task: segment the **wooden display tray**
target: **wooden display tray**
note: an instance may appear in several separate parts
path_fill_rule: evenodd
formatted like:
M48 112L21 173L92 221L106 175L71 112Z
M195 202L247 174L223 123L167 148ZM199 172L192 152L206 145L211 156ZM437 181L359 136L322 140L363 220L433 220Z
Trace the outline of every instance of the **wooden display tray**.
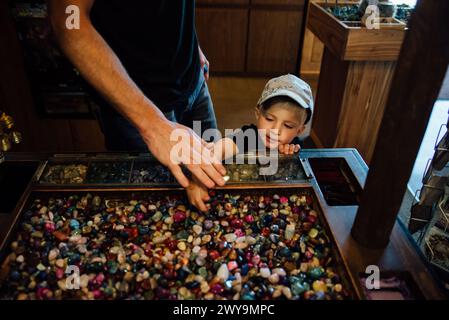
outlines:
M275 193L281 195L293 193L310 195L313 199L313 208L318 214L319 221L326 232L332 246L332 254L334 261L334 266L336 271L341 277L342 283L350 294L350 299L363 299L364 297L362 289L357 279L352 276L348 264L345 260L341 250L329 224L323 212L322 206L313 187L307 183L283 185L242 185L217 188L215 192L240 193L247 195L261 194L261 192L265 195L271 195ZM23 213L36 198L43 199L47 199L51 197L59 196L78 195L82 196L88 193L117 200L125 200L152 195L156 195L179 194L185 191L181 188L131 188L113 189L109 188L69 189L51 189L45 188L36 188L29 191L14 213L14 218L13 222L9 227L5 238L0 245L0 265L1 267L8 251L9 244L14 240L15 233L20 222Z
M363 26L361 22L346 22L340 20L330 13L321 5L314 2L310 2L308 18L308 28L338 57L342 60L355 61L369 61L373 60L382 61L394 61L398 58L406 30L406 25L402 22L396 19L392 18L380 24L380 29L374 29L370 30Z

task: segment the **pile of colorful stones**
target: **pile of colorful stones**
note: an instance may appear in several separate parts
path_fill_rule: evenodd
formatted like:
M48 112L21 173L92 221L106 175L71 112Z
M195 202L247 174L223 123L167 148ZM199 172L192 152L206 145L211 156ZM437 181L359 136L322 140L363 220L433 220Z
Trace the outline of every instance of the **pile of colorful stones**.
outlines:
M136 162L134 164L131 176L131 183L135 183L139 184L146 183L173 183L175 182L174 178L170 172L167 168L161 165L150 162Z
M87 173L86 183L128 183L131 167L131 162L125 161L117 161L115 162L93 162L89 165L89 169Z
M307 194L286 193L280 196L266 190L266 196L211 191L210 212L204 215L187 206L185 195L174 193L156 193L141 195L131 201L104 199L93 195L75 196L37 200L24 213L1 271L0 298L7 299L241 299L245 300L266 299L344 299L352 297L336 268L332 253L332 245L312 205L312 198Z
M48 167L43 175L40 180L41 183L60 184L83 184L86 178L87 169L87 165L83 164L69 164L67 165L52 165Z

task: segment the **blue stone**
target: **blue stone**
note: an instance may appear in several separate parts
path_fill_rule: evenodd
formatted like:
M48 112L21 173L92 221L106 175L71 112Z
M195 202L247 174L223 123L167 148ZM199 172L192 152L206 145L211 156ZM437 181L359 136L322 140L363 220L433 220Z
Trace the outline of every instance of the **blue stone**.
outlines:
M148 226L139 226L138 229L139 230L139 234L144 235L148 234L149 230L150 230Z
M70 222L70 227L74 230L78 230L80 227L80 223L75 219L71 219Z
M251 291L244 293L241 297L242 300L255 300L256 296L255 298L255 293Z
M301 282L297 281L293 283L291 287L291 292L292 290L293 295L300 295L307 291L303 284Z
M269 214L267 214L266 216L265 214L264 221L265 225L266 225L270 224L273 220L273 216Z
M248 274L249 270L250 269L248 264L244 264L241 268L241 273L244 277L245 276Z
M20 273L16 270L15 270L11 272L10 276L11 280L16 281L20 279Z

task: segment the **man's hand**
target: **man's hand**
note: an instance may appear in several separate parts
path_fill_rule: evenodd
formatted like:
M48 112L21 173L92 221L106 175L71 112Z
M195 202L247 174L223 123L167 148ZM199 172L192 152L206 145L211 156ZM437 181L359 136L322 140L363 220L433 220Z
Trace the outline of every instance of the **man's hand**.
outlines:
M300 145L298 144L282 144L284 145L279 145L279 152L282 154L289 155L289 154L291 155L297 152L299 152L300 148Z
M201 183L208 188L212 188L216 185L225 186L225 181L223 177L226 173L224 166L212 156L211 151L206 142L196 135L193 130L180 124L171 122L164 118L160 118L147 126L147 129L139 131L152 154L164 165L171 171L179 183L186 189L189 185L189 181L183 173L180 165L183 164L196 178ZM185 138L180 141L171 141L171 137L174 130L180 130ZM171 151L175 148L183 150L186 154L179 155Z
M209 78L210 64L205 55L199 46L198 45L199 50L199 54L200 58L201 68L204 72L204 74L206 81L210 79Z

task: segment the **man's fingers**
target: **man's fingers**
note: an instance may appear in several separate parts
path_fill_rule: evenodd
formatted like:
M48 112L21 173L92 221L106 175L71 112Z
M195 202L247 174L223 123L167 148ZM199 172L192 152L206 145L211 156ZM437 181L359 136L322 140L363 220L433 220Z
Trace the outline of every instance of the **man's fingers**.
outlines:
M220 186L224 186L225 185L225 181L223 177L223 174L222 176L213 165L202 165L201 167L206 174L217 184Z
M214 163L213 165L216 170L223 176L226 175L227 172L226 169L222 163Z
M210 189L216 186L215 185L215 184L209 177L202 169L200 166L196 165L191 165L191 164L186 166L195 177L205 186Z
M173 165L168 167L178 182L183 188L187 188L189 185L189 181L182 171L179 165Z

